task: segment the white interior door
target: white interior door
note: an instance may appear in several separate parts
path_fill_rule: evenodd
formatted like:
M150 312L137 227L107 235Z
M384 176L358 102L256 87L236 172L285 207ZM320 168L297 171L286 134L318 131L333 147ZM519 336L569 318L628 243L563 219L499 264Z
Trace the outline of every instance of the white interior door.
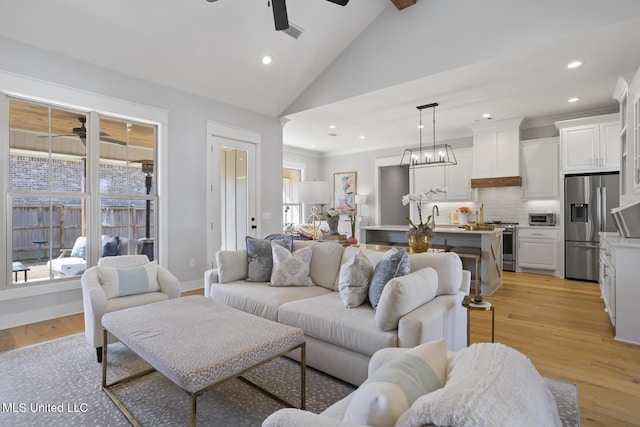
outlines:
M222 249L229 250L245 249L245 236L256 237L257 223L255 204L255 148L253 144L234 141L223 141L231 144L224 143L220 148L221 233Z
M218 250L236 250L245 249L245 236L259 237L260 233L260 222L257 215L260 210L259 185L257 178L260 173L259 159L260 153L260 134L252 131L227 126L211 122L207 122L207 180L208 184L207 199L207 264L215 268L215 255Z

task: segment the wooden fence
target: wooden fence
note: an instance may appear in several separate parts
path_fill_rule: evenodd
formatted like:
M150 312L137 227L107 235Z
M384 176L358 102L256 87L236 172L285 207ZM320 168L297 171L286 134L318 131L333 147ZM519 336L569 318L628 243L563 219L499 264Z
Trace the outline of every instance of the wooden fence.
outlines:
M58 257L62 249L71 249L78 237L85 235L82 207L78 205L66 205L60 204L51 206L29 205L14 205L12 218L13 224L12 234L13 261L22 261L35 260L40 256L42 260ZM101 234L113 236L126 237L135 240L145 236L145 228L146 208L142 206L110 206L102 209L102 217ZM152 219L150 234L154 236L154 228ZM155 217L151 208L151 218Z

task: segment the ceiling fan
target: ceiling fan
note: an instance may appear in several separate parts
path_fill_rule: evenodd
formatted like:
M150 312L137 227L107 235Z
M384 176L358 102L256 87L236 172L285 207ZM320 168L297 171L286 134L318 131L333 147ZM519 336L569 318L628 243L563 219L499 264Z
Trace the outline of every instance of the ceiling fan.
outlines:
M267 4L272 7L274 17L275 29L279 31L283 30L287 30L289 28L289 24L285 0L268 0ZM341 6L346 6L349 0L326 0L332 3L337 4ZM206 0L209 2L214 2L218 0Z
M78 121L81 123L80 127L74 127L71 134L67 134L51 135L51 137L74 136L78 136L85 147L86 145L86 141L87 129L85 125L87 120L86 121L86 117L78 117ZM118 144L121 145L126 145L126 142L110 138L108 138L109 134L105 132L100 132L100 141ZM40 137L48 137L44 135Z

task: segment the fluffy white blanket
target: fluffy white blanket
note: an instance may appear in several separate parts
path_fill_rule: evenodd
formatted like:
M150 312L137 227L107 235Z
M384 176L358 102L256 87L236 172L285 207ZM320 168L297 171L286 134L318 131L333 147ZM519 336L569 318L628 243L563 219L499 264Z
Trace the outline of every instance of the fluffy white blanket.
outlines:
M555 402L544 381L527 357L518 351L500 344L483 344L473 345L458 352L451 361L449 373L444 387L421 397L397 420L396 427L435 425L439 426L510 427L516 426L549 427L562 425Z

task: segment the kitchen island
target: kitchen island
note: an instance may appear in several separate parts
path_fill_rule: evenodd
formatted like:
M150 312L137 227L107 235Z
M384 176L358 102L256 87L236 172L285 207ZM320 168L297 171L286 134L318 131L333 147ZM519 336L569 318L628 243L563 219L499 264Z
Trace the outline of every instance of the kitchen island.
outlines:
M503 284L502 269L502 228L496 228L492 230L467 230L455 226L437 225L435 229L436 236L432 241L432 245L455 247L463 246L481 248L481 267L480 271L481 281L481 291L483 295L490 295ZM399 225L381 225L377 226L366 226L361 228L360 243L402 246L408 246L408 240L406 234L408 227ZM472 260L464 260L464 268L471 271L475 271Z

